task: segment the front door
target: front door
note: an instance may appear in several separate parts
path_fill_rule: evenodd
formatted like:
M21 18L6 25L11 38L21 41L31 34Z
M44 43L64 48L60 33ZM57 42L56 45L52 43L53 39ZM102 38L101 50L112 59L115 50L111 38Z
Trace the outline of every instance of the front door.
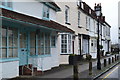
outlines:
M26 65L28 62L28 36L26 32L25 33L21 32L20 35L20 56L19 54L20 58L20 65Z

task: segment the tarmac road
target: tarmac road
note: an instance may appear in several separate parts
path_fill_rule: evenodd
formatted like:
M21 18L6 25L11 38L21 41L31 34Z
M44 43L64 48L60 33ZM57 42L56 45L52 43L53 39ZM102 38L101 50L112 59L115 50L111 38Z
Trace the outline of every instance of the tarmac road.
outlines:
M120 80L120 64L119 64L112 69L111 70L104 74L98 79L96 80Z

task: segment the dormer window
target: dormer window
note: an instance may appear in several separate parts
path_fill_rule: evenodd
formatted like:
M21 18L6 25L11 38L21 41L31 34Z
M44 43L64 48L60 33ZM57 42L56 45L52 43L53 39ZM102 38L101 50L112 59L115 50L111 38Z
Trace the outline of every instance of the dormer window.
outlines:
M43 7L43 19L49 19L49 6L48 8L45 4Z
M2 2L1 6L2 4L2 7L7 8L12 8L12 0L3 0L0 2Z

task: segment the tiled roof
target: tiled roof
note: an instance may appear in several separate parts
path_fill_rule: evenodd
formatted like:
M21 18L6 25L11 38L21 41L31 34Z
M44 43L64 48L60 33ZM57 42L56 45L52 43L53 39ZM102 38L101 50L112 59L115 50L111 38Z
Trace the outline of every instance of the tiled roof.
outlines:
M12 11L2 8L0 8L2 12L2 16L13 19L22 21L31 23L42 26L53 29L55 29L59 31L66 32L74 33L74 31L68 28L67 27L56 22L51 20L46 20L40 19L30 16L26 15L16 12Z

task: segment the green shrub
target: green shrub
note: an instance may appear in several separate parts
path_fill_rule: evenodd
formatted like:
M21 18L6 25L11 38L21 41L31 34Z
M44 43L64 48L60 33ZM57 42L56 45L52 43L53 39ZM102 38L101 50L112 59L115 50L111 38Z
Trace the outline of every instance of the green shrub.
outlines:
M98 46L100 47L98 48L103 49L103 46L101 45Z
M75 56L77 54L71 54L68 56Z
M92 58L92 56L90 54L86 54L86 60L91 60Z

